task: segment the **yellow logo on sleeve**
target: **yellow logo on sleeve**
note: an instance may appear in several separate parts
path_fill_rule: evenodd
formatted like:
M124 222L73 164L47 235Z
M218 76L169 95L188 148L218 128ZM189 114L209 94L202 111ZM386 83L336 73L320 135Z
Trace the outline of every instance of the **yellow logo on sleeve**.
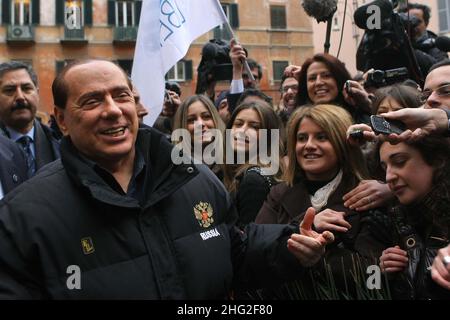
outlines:
M90 237L86 237L81 239L81 243L83 251L84 254L87 255L93 253L95 250L92 239Z

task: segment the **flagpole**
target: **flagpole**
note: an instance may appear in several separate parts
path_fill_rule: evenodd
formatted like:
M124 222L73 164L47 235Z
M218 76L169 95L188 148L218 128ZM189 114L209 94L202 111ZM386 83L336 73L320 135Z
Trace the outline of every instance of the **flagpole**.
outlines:
M221 14L224 21L225 21L224 25L225 25L228 31L234 39L238 42L238 40L233 30L232 29L228 19L223 10L221 4L220 6L219 0L216 0L215 2L218 8L218 10ZM255 81L255 79L253 75L246 59L243 62L244 67L251 81Z

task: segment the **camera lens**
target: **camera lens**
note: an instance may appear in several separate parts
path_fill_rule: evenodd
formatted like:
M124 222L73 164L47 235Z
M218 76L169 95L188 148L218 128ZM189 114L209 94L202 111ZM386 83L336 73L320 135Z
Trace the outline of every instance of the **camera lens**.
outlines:
M372 80L376 83L382 83L384 79L384 75L385 75L384 71L380 70L375 70L372 75Z

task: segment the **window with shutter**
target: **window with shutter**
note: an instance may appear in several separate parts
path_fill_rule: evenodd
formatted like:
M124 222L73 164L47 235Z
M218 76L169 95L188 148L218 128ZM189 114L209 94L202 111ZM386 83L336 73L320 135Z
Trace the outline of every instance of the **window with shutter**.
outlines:
M31 0L13 0L12 5L12 9L11 24L16 25L30 25L32 22L32 4Z
M116 1L115 10L115 23L116 27L123 27L134 26L136 25L135 20L135 1Z
M93 21L92 14L92 0L84 0L83 3L83 8L84 8L83 12L84 16L83 21L83 25L92 25L92 19Z
M84 25L92 24L92 0L64 0L64 5L59 9L63 11L64 35L64 39L61 40L62 43L66 42L69 43L79 43L86 44Z
M273 80L276 81L281 81L284 73L285 68L289 65L289 62L287 61L273 61Z
M220 25L214 29L214 38L216 39L229 40L232 38L232 34L231 34L226 26L227 25ZM237 14L237 9L234 9L234 14L230 13L232 12L231 8L231 4L230 4L224 3L226 4L221 4L223 10L229 21L231 26L235 25L236 24Z
M83 0L65 0L64 5L62 9L64 14L64 18L63 21L66 25L68 28L67 23L68 21L73 22L74 26L79 28L83 26L84 26L84 5ZM69 29L71 29L70 26Z
M186 67L189 63L188 61L181 60L173 67L168 71L165 78L169 81L183 81L187 80L187 74ZM192 65L192 62L190 61L190 65ZM191 70L190 75L192 75L192 71Z
M285 6L270 6L271 27L273 29L286 29L287 25L286 24L286 10Z
M2 23L6 24L10 23L10 10L11 0L2 0L2 6L1 4L2 12Z
M442 33L446 32L450 32L450 0L439 0L438 3L439 23L439 31Z
M31 23L37 25L40 23L40 0L31 0L32 4L31 5L32 16Z

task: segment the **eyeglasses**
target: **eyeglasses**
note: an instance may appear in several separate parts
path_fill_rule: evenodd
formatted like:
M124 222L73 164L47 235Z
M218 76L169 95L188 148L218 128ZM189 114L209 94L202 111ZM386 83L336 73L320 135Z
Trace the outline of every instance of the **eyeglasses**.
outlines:
M288 86L285 86L281 88L281 92L285 93L289 91L289 89L290 89L295 92L299 91L298 90L298 85L292 85Z
M437 96L442 97L444 97L450 95L450 84L447 84L440 87L435 90L424 90L420 95L420 99L422 103L426 103L429 98L432 94L434 92L436 92Z

